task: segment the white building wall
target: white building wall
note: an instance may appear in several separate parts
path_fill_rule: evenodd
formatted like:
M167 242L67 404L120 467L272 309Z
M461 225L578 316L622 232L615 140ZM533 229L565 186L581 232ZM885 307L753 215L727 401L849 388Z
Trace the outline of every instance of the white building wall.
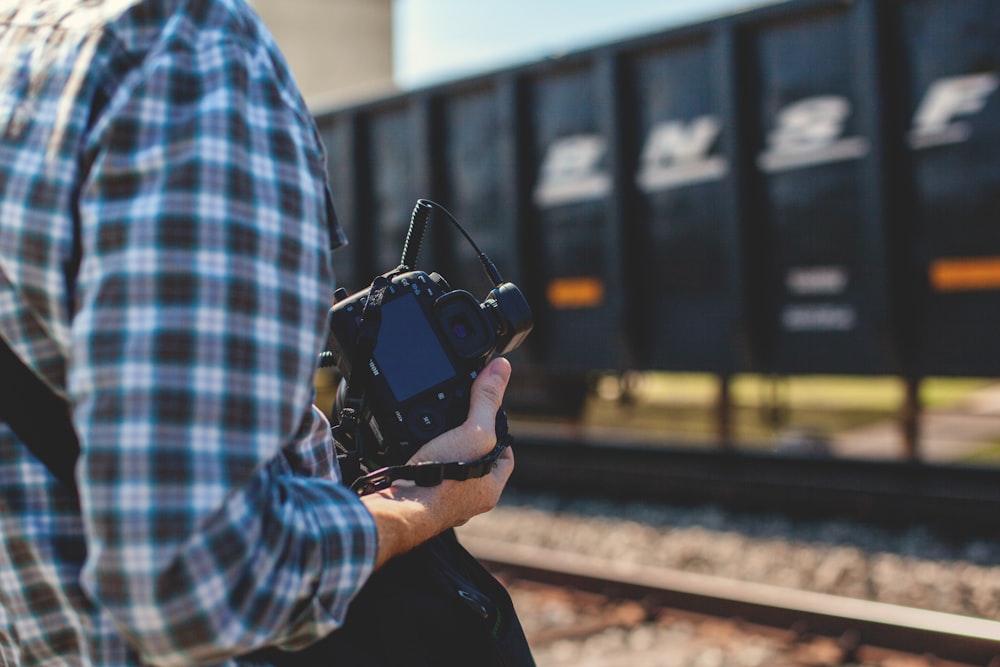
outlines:
M392 0L249 0L277 40L311 109L315 112L385 94L394 91L392 64Z

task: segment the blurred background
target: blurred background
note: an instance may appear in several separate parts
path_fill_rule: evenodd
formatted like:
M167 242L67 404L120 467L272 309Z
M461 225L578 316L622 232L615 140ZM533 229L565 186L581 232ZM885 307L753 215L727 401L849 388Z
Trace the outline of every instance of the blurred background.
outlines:
M562 2L422 0L253 0L290 62L330 152L331 182L342 220L355 243L335 258L339 279L353 292L399 251L412 199L435 193L475 226L481 243L530 293L539 324L518 360L522 400L512 411L527 419L599 427L623 426L683 445L721 444L753 450L996 465L1000 459L1000 390L995 389L999 254L990 207L995 160L982 152L996 137L996 52L971 30L990 21L990 3L965 0L945 20L941 2L914 0L894 15L876 1L846 13L832 3L652 0ZM590 156L612 173L638 162L634 184L619 180L603 203L572 188L605 188L601 179L567 185L556 182ZM446 247L425 249L425 260L465 282L478 271L464 248L444 240ZM929 128L925 138L902 131L911 118ZM964 223L953 222L945 210L961 206ZM808 151L825 142L818 167ZM561 177L545 160L566 160ZM735 173L727 168L723 152L734 152ZM548 172L556 185L542 188Z

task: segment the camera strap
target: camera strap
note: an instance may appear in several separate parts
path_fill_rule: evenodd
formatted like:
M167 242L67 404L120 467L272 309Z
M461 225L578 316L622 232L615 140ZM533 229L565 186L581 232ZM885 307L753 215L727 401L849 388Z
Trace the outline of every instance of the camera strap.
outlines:
M389 487L396 480L409 480L420 486L429 487L441 484L445 479L461 481L482 477L490 472L503 452L513 440L509 433L499 439L492 451L482 458L468 462L422 462L417 464L385 467L364 475L353 482L350 487L359 495L366 495Z

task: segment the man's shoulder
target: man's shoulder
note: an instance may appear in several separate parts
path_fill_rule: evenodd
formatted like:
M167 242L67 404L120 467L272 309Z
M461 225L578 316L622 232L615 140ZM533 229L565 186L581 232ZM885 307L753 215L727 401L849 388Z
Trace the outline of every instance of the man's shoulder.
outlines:
M196 46L207 40L225 40L258 47L268 37L260 20L245 0L102 0L114 4L125 5L122 10L109 17L104 29L115 37L120 47L139 57L163 44Z

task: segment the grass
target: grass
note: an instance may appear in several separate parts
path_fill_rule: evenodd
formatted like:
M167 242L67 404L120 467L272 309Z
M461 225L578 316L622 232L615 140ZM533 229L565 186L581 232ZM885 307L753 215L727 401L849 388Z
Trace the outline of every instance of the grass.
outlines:
M959 460L960 463L965 463L973 465L979 465L1000 466L1000 440L994 440L972 454Z
M904 398L904 384L896 377L800 376L776 379L767 375L734 375L730 389L733 402L738 405L759 405L767 401L776 389L783 400L794 406L822 406L834 409L897 410ZM646 373L641 376L637 393L640 399L653 403L702 403L714 400L719 382L714 376L705 374ZM989 380L957 378L928 378L921 383L921 399L925 407L939 407L957 403L973 391L991 384Z
M739 375L730 381L731 416L730 431L734 440L744 446L757 449L773 449L780 440L804 435L825 438L856 427L898 419L905 401L905 384L897 377L847 377L809 376L778 378L756 375ZM716 403L718 399L719 381L715 376L700 374L645 373L631 379L631 392L623 397L616 394L617 379L606 378L598 383L598 394L588 401L583 419L585 425L620 426L664 434L666 439L692 444L715 442L719 427ZM959 406L972 392L991 384L990 380L958 378L928 378L921 382L920 397L924 410ZM1000 454L987 446L980 458L991 460Z

